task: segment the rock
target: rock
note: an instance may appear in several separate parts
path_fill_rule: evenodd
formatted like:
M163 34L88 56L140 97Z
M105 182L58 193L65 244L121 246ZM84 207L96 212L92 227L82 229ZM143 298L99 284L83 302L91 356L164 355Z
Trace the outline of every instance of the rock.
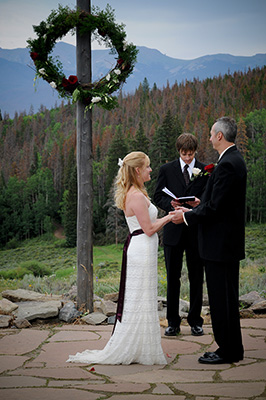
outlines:
M182 313L187 313L189 312L189 308L190 306L189 302L182 299L180 299L179 302L179 311L180 313L184 312Z
M203 306L209 306L209 301L208 294L203 294L203 303L202 301Z
M11 314L12 312L18 308L18 306L7 299L3 298L5 299L0 300L0 314L4 314L5 315Z
M103 314L104 314L108 317L116 314L117 306L117 304L109 300L105 301L106 300L102 300L100 306L101 311L102 309Z
M210 314L210 311L209 306L203 306L201 312L202 315L204 316Z
M26 328L30 327L31 325L29 321L25 319L16 319L13 321L13 325L17 328L19 329Z
M107 316L101 313L95 312L92 313L87 315L81 318L82 321L90 325L98 325L106 321L107 320Z
M44 302L42 301L27 301L18 303L18 309L14 311L14 315L19 319L27 319L28 321L33 320L37 318L44 319L54 317L58 315L62 305L61 301L56 300Z
M160 321L166 320L166 307L164 307L162 311L158 311L158 313ZM166 326L168 326L168 321L167 324Z
M75 285L74 284L66 295L65 293L65 297L71 300L75 301L77 297L77 286Z
M158 302L162 302L163 306L166 307L167 305L167 301L165 297L159 296L157 298Z
M13 316L7 315L0 315L0 328L8 328L10 324L10 323L13 319Z
M114 315L109 317L108 318L107 323L113 325L114 325L116 319L116 315Z
M160 326L164 328L168 327L168 320L165 318L160 318Z
M158 311L162 311L164 307L163 306L163 302L162 301L158 301Z
M265 314L266 312L266 300L262 300L262 301L256 303L252 305L249 309L253 311L254 313L259 314Z
M101 307L100 309L101 305L101 300L98 300L94 301L94 312L101 312Z
M119 294L118 292L114 293L106 294L104 295L104 299L105 301L109 301L116 302L117 304Z
M255 317L255 313L250 309L242 309L244 310L240 310L240 317L243 318L253 318Z
M48 301L61 300L63 296L57 295L47 295L32 291L23 289L18 289L16 290L7 290L2 292L2 297L14 302L31 301L43 301L47 302Z
M240 306L244 307L245 308L249 307L255 304L264 300L259 294L258 292L254 291L253 291L249 293L241 296L239 298L239 302Z
M71 302L66 303L61 309L59 313L59 319L68 323L68 322L72 322L81 315L81 312L77 310L74 303L70 301Z

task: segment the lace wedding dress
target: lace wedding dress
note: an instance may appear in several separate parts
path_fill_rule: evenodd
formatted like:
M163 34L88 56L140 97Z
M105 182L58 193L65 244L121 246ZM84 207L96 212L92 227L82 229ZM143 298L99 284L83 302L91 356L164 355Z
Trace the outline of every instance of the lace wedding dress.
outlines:
M159 364L167 364L161 346L161 341L160 328L157 307L157 260L158 238L157 233L149 237L145 234L140 235L132 237L127 254L127 264L125 293L123 313L121 322L117 320L115 331L106 345L103 350L86 350L75 355L70 355L67 362L84 363L89 364L93 363L98 364L127 364L136 363L148 365ZM126 218L130 233L141 228L136 217L136 216ZM155 221L158 213L157 208L150 203L149 210L151 221Z

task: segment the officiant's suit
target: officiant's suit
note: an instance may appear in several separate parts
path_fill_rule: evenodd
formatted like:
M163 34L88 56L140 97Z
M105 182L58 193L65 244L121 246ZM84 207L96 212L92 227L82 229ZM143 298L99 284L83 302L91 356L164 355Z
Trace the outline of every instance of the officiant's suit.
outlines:
M244 160L234 144L224 152L209 179L200 205L191 211L185 212L184 218L188 225L198 224L199 230L199 253L204 260L212 323L215 340L219 347L215 352L225 361L233 362L243 359L243 348L240 327L238 297L239 269L239 261L245 257L244 245L245 225L245 214L246 168ZM202 360L209 359L208 353L206 353Z
M189 278L190 292L190 308L187 320L191 327L202 327L203 321L201 316L202 300L203 272L203 263L199 256L198 247L198 229L197 225L188 228L185 224L177 225L171 222L163 227L163 237L164 251L167 273L167 318L169 327L177 328L177 333L179 332L181 319L179 313L180 283L181 273L184 253L185 251ZM154 197L155 204L164 211L168 212L173 210L171 203L172 198L161 191L165 186L177 197L193 195L200 199L204 191L208 177L206 176L199 176L192 180L186 186L180 163L180 158L161 166L158 176ZM195 167L202 170L206 164L201 163L195 159Z

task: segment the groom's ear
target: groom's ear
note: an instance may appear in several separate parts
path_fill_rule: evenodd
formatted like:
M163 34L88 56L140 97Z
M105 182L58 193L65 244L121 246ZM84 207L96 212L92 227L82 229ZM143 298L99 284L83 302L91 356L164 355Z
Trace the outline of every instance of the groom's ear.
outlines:
M219 131L216 136L217 136L217 138L219 141L222 140L222 139L224 136L222 132L220 131Z

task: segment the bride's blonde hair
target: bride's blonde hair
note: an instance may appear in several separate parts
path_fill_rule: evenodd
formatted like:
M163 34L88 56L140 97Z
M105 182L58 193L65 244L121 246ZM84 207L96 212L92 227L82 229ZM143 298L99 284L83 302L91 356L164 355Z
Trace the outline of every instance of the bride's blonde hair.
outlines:
M126 196L131 186L135 187L139 190L148 198L149 198L145 187L140 186L139 181L138 183L136 168L142 168L149 165L150 161L149 157L145 153L138 151L132 152L125 156L119 169L118 173L116 177L115 186L115 203L118 208L125 211L125 206Z

